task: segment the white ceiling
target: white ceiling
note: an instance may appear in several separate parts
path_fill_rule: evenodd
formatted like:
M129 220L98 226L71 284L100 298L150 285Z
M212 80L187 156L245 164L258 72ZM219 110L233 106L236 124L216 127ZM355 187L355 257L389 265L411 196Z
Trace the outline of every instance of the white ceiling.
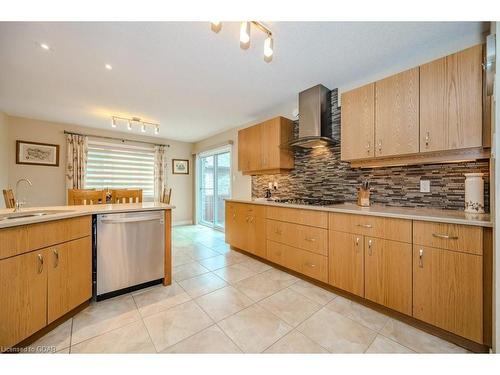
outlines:
M220 34L211 33L209 23L189 22L19 23L0 22L0 110L12 115L110 129L110 115L134 116L161 124L160 137L190 142L197 141L227 129L278 115L290 116L297 105L297 92L319 83L334 88L348 88L421 63L479 42L486 24L474 22L417 23L267 22L275 37L275 53L273 62L268 64L263 61L263 34L252 29L252 47L245 52L239 48L238 23L224 23ZM54 50L47 52L39 47L40 41L49 44ZM104 68L106 62L114 67L110 72Z

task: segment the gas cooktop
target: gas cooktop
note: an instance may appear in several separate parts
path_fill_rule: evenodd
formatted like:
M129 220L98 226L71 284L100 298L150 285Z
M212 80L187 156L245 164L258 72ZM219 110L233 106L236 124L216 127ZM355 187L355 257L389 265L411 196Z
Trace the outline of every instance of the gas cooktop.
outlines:
M284 198L282 199L275 199L276 204L277 203L292 204L302 205L323 206L327 206L331 205L344 203L342 200L334 199L307 198Z

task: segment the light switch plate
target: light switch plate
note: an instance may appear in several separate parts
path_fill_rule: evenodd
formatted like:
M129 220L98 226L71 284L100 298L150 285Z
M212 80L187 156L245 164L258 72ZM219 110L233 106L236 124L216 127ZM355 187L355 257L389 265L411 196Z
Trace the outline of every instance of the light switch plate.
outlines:
M420 180L420 192L427 193L431 192L430 191L430 180Z

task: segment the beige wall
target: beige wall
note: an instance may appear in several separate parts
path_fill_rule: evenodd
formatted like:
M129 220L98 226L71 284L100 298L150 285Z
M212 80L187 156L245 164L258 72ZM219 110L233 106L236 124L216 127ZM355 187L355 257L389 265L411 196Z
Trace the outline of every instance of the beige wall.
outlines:
M7 117L4 113L0 112L0 189L2 189L8 185L8 162L9 158L8 141L8 130ZM0 209L5 207L3 196L2 195L0 198Z
M173 212L173 223L192 223L192 195L193 183L191 170L189 175L171 175L171 158L190 159L193 145L188 143L112 131L91 128L74 125L7 116L8 130L8 184L12 188L19 178L29 178L33 184L27 195L28 202L26 206L66 205L65 176L65 161L66 149L64 131L73 131L98 136L122 137L128 139L138 141L146 141L171 145L168 150L167 179L168 186L172 188L172 203L177 207ZM15 164L15 154L16 140L33 141L60 145L60 163L59 167L21 165ZM2 187L7 185L6 181L2 181Z

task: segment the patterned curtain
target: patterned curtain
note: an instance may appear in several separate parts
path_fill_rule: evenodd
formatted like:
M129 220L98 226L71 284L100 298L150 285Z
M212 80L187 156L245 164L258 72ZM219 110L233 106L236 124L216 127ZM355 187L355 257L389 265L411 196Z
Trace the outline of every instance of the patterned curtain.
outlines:
M166 185L166 169L167 165L166 150L166 146L162 145L156 145L154 151L155 151L154 182L154 200L157 202L161 201L163 189Z
M71 134L66 134L66 147L67 151L66 166L66 185L67 189L84 189L84 183L87 160L87 155L88 149L86 136Z

